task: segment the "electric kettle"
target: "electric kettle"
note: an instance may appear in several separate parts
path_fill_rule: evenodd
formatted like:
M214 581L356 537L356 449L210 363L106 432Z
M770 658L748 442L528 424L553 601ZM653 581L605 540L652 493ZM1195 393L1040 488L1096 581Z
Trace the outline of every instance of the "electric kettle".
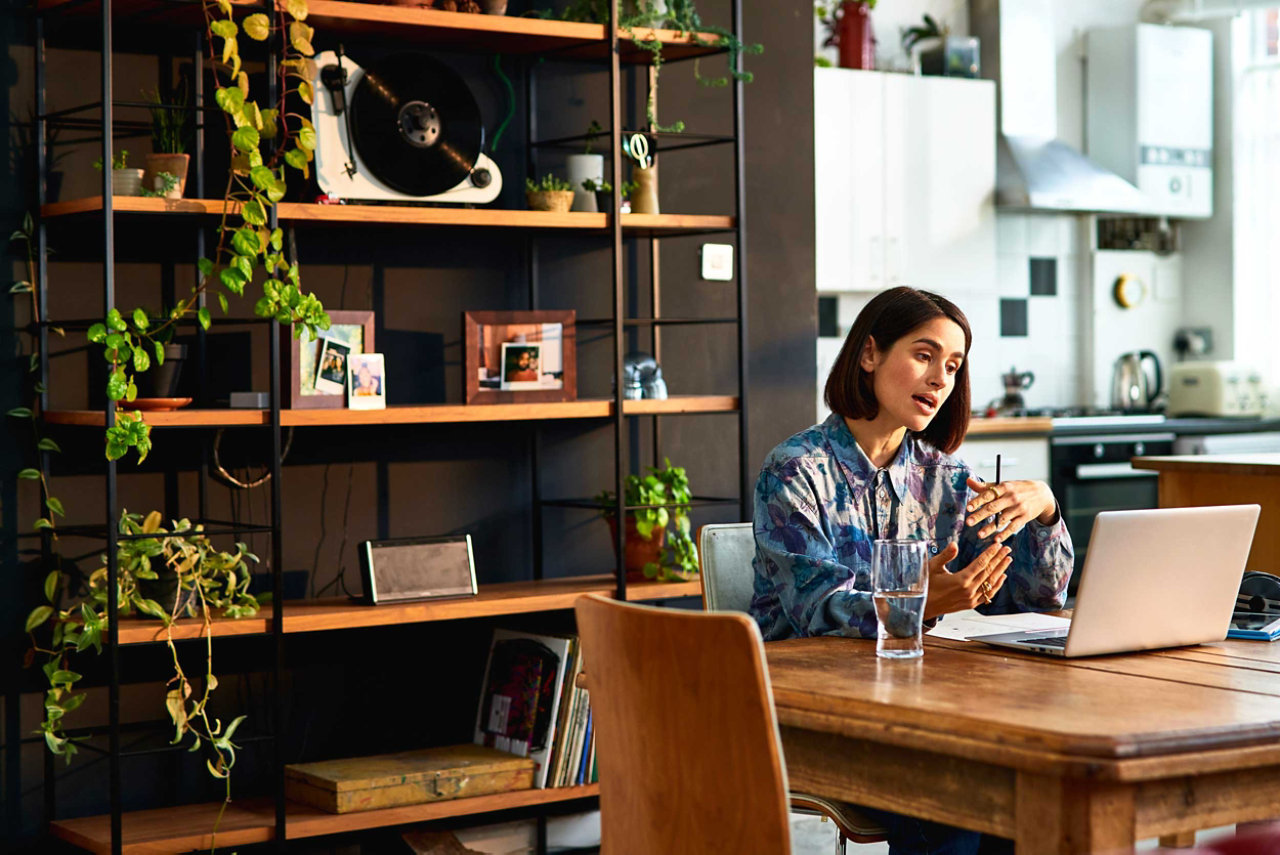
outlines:
M1116 360L1113 371L1111 404L1112 408L1124 412L1149 412L1155 399L1162 390L1162 376L1159 358L1154 352L1147 350L1124 353ZM1149 378L1143 364L1150 360L1153 378Z

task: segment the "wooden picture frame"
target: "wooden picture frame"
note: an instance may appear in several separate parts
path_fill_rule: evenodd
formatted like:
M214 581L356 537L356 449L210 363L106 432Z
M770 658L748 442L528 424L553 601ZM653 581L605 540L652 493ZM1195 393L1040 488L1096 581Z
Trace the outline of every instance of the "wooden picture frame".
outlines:
M321 343L318 338L304 341L294 336L292 328L280 327L283 399L282 406L287 409L338 409L346 406L346 393L327 394L316 392L314 385L315 360ZM353 354L376 352L374 337L374 312L370 310L329 310L330 330L319 331L318 336L336 338L351 345Z
M575 312L571 310L544 311L488 311L463 313L464 371L465 403L472 404L573 401L577 399L576 378L576 341ZM502 343L518 342L540 342L541 368L547 388L510 390L500 390ZM552 329L559 325L559 348ZM558 375L558 388L552 385Z

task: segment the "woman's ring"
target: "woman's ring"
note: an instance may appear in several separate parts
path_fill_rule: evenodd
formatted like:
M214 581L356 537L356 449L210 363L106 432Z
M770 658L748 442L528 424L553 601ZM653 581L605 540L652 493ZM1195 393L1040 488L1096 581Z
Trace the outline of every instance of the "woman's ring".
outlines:
M980 588L984 595L988 597L989 601L991 590L991 584L989 580L985 580L981 583Z

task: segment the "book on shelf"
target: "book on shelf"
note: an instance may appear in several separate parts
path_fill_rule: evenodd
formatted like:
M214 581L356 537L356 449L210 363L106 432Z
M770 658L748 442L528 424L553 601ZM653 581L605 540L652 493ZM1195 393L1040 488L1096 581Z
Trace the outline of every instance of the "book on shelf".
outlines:
M576 642L572 638L495 629L485 670L475 726L474 743L530 758L535 761L534 788L548 787L548 773L566 675Z
M572 654L562 688L560 708L551 758L548 786L559 786L562 778L562 770L565 760L566 741L569 733L573 706L572 702L576 692L575 681L582 668L581 646L576 637L572 640Z
M587 721L584 736L584 744L583 749L580 753L580 761L575 783L580 786L586 783L588 768L588 761L592 752L594 735L593 728L593 718L588 700Z

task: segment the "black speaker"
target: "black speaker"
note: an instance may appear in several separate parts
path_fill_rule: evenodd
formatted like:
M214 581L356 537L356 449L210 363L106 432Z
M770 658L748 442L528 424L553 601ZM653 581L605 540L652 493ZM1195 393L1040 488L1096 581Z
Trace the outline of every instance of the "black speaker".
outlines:
M359 550L365 602L375 604L453 597L473 596L477 593L471 540L469 535L407 538L363 542Z

